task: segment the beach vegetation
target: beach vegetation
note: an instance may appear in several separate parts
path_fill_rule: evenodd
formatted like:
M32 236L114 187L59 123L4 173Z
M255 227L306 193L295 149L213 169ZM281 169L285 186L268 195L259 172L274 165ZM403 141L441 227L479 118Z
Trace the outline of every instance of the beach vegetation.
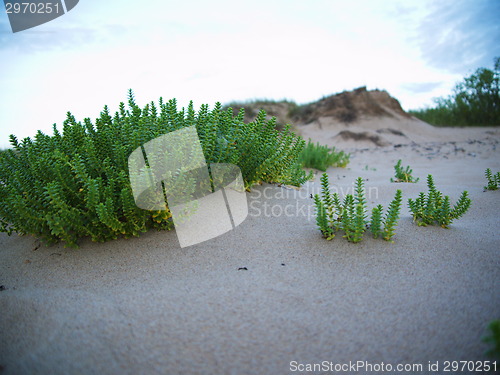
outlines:
M336 151L335 147L331 148L324 145L316 144L309 140L307 144L299 155L299 163L306 168L313 168L325 172L330 167L346 167L349 162L350 154L340 150Z
M397 190L394 198L384 214L382 205L378 205L372 209L371 216L368 220L368 212L363 179L359 176L356 181L354 194L347 194L342 201L337 193L331 193L328 179L328 175L325 172L321 177L321 195L317 194L314 197L316 212L316 223L322 234L328 240L333 239L339 231L344 233L343 237L350 242L356 243L361 241L365 232L369 230L374 238L381 238L390 242L395 233L395 229L399 216L402 199L402 194L401 190Z
M178 109L176 100L152 102L141 108L136 104L133 93L129 90L128 107L122 102L113 116L106 105L94 124L88 117L80 123L69 111L60 132L54 124L52 136L39 132L32 138L26 138L20 141L13 135L9 136L12 148L0 154L0 231L9 233L32 234L50 243L62 241L69 246L77 246L78 238L89 237L95 241L104 241L124 237L136 236L149 229L171 229L173 225L170 210L154 211L140 209L135 203L129 178L128 157L135 149L164 134L189 126L195 126L207 163L232 163L240 168L246 189L260 182L278 183L299 186L313 176L306 174L297 160L306 142L287 127L282 131L275 129L275 119L266 119L265 111L260 111L252 122L243 122L244 109L234 116L231 108L223 111L220 103L216 103L213 109L204 104L196 113L192 101L186 109Z
M490 349L486 352L486 356L500 360L500 319L497 319L490 322L488 326L489 331L489 335L483 338L483 342L490 344Z
M487 184L484 189L487 190L495 190L499 189L500 185L500 171L495 174L493 174L490 168L486 168L485 175L487 180Z
M394 167L395 171L395 179L391 178L390 181L393 182L398 182L415 183L419 181L419 177L415 179L412 175L413 172L409 165L405 169L402 165L402 160L400 159Z
M279 130L283 130L287 124L293 123L293 114L299 105L293 101L288 99L282 99L280 100L264 98L258 98L254 99L241 101L233 101L228 103L223 106L223 111L232 108L234 116L238 115L240 110L244 108L244 122L250 122L258 115L261 110L263 110L267 113L267 117L276 117L276 128Z
M444 228L448 228L452 221L458 219L466 213L470 207L472 202L468 195L468 191L463 191L460 197L454 206L451 205L449 196L444 196L441 192L436 189L433 179L433 176L429 174L427 178L428 193L421 192L417 199L408 199L408 205L414 220L420 226L426 226L436 223Z

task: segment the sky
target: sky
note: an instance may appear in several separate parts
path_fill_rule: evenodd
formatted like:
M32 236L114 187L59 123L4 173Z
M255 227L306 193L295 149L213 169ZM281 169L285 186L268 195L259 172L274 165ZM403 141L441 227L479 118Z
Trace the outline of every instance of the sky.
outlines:
M151 0L140 2L80 0L77 6L59 18L31 29L13 33L4 7L0 3L0 148L9 147L9 133L21 138L35 136L37 129L51 135L54 122L60 128L68 110L81 122L86 117L96 119L105 104L114 112L121 101L126 102L128 89L132 89L140 107L163 96L165 100L176 98L180 106L186 106L192 99L196 109L201 105L256 99L287 99L302 104L333 94L363 86L384 90L399 100L405 110L433 105L433 98L450 95L455 84L480 67L493 68L493 57L500 56L500 0L409 0L405 1L381 0L301 0L230 0Z

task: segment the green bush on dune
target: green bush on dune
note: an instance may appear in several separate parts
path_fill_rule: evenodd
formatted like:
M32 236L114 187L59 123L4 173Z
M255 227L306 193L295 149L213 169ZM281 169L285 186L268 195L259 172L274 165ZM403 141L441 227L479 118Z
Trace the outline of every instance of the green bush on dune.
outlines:
M129 91L128 108L121 102L118 110L113 117L105 106L94 126L88 117L81 124L68 112L61 132L54 126L54 135L46 135L39 131L33 139L27 138L19 142L12 134L11 139L12 148L0 154L0 231L36 235L50 243L63 241L70 246L76 246L79 238L90 236L95 241L105 241L122 236L136 236L150 228L169 229L173 227L170 211L148 211L138 208L135 204L128 176L128 157L136 148L161 135L188 126L196 126L207 163L231 163L239 166L247 189L254 184L261 182L281 183L298 186L312 176L307 176L297 160L305 144L304 140L290 131L289 126L281 132L275 129L275 119L267 120L265 112L261 111L253 122L245 123L243 109L235 117L230 109L223 111L220 102L210 111L208 105L203 105L196 113L191 102L186 110L178 110L175 98L166 103L160 98L158 105L152 102L141 109L135 102L132 91Z
M330 167L345 167L349 162L350 154L338 151L333 147L332 149L326 146L318 144L320 143L314 144L310 139L306 146L302 151L299 157L299 161L303 167L310 168L314 168L325 172Z

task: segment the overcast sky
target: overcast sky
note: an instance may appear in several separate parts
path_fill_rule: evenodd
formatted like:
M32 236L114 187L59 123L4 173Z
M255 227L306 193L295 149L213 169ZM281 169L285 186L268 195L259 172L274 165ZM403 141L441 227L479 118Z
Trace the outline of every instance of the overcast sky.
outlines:
M176 98L182 106L193 100L197 109L201 104L258 98L290 99L303 104L324 96L362 86L386 90L398 99L406 110L432 104L432 97L449 95L455 83L479 67L493 67L493 57L500 56L500 0L441 1L415 0L404 1L380 0L339 1L325 0L178 1L152 0L140 2L81 0L74 9L53 21L28 30L12 33L5 10L0 3L0 146L8 146L8 134L13 133L20 138L34 135L38 129L50 134L53 123L61 124L69 110L80 120L89 116L93 121L106 103L114 112L120 101L126 101L127 89L133 88L139 106L151 100Z

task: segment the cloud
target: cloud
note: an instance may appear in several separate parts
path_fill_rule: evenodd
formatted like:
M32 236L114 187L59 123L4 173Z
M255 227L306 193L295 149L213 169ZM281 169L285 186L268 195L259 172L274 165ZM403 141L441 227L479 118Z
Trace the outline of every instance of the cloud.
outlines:
M92 46L111 41L118 35L122 36L129 31L126 27L119 25L103 25L98 27L72 26L64 26L59 25L56 27L48 25L45 27L41 27L30 29L14 34L10 31L0 30L0 51L5 50L24 52L29 54L35 52L61 51L71 49L80 49L87 46Z
M450 45L434 43L433 35L442 28L461 27L465 20L454 21L454 13L443 15L434 25L435 15L442 7L431 8L431 0L414 0L404 3L394 0L365 0L361 4L335 0L314 0L314 7L305 2L280 0L271 3L260 0L238 3L227 0L181 2L170 0L150 0L142 4L110 0L101 2L81 1L76 9L39 27L12 34L7 17L0 17L0 63L7 74L0 75L0 119L2 123L16 123L16 133L33 134L30 130L64 120L64 113L69 109L79 118L98 115L104 103L111 105L123 100L128 88L133 88L139 99L152 100L160 96L167 98L176 97L180 103L213 103L219 101L243 100L251 97L288 98L300 102L309 102L325 95L362 86L389 90L405 107L415 107L429 101L432 96L447 95L453 84L465 74L428 66L420 54L421 45L435 66L451 49ZM6 138L4 129L0 126L0 141ZM30 102L30 111L22 111L25 102ZM460 10L467 4L460 2Z
M412 82L410 83L406 83L401 85L402 88L408 91L416 94L427 93L431 92L440 87L443 85L443 82Z
M492 66L494 57L500 55L500 24L499 20L500 8L500 0L477 0L473 2L464 0L449 0L435 3L431 11L423 20L420 25L420 46L423 57L429 65L455 73L464 74L479 67L487 67Z

